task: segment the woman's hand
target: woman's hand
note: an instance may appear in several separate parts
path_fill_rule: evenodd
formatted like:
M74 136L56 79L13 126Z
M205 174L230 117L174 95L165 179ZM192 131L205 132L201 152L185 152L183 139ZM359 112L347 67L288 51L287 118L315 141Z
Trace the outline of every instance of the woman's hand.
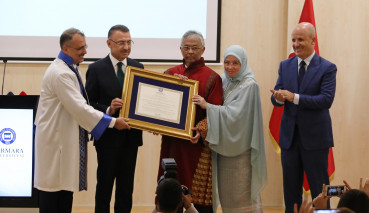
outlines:
M192 98L193 103L200 106L202 109L206 109L207 105L207 103L204 98L199 95L194 95Z

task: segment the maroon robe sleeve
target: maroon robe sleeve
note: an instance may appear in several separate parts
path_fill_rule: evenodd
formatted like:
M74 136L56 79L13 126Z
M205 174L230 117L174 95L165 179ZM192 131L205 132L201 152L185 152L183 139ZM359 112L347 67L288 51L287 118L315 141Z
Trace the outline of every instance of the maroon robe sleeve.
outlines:
M223 103L222 98L223 96L222 81L219 75L215 75L215 77L211 86L210 87L207 99L207 102L216 105L222 105ZM212 80L212 77L210 77L209 80Z

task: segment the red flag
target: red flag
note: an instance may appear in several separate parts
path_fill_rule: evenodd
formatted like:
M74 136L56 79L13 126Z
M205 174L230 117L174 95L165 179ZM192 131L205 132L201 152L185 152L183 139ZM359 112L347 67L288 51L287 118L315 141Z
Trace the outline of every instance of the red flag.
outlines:
M273 110L270 120L269 125L270 134L273 145L274 146L277 153L280 153L280 148L278 144L279 140L279 134L281 119L283 112L284 107L283 106L281 107L274 107ZM312 0L305 0L304 6L301 15L299 22L299 23L304 22L308 22L312 24L315 28L315 20L314 15L313 4ZM335 168L332 148L329 149L328 164L328 174L330 178L330 180L333 180ZM307 179L306 174L304 176L304 180L303 187L305 192L309 192L310 190ZM316 53L319 55L318 41L317 36L317 32L316 35L315 46L314 48ZM289 58L290 58L296 55L293 51L289 56Z

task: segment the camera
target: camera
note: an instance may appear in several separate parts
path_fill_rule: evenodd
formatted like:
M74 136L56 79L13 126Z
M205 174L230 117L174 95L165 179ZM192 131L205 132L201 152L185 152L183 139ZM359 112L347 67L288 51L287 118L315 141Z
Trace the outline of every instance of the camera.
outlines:
M163 180L168 178L172 178L178 180L177 175L178 177L177 170L177 165L174 159L172 158L163 158L161 162L161 165L164 171L164 174L159 178L158 183L158 184ZM184 195L192 194L192 192L191 190L187 188L182 186L182 191Z
M326 192L325 196L338 196L343 194L346 190L346 186L344 185L327 185L326 188Z

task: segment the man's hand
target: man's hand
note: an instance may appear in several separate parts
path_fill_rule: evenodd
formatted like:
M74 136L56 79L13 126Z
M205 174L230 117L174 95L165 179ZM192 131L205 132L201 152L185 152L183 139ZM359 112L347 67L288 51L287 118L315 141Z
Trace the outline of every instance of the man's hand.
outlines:
M118 98L116 98L112 100L108 113L110 115L116 114L115 113L116 111L122 107L123 103L122 99Z
M116 121L114 127L115 128L119 130L127 129L129 130L131 129L128 123L129 121L129 119L121 117L117 118L116 117Z
M292 102L293 102L294 98L294 93L291 92L287 90L283 90L279 89L281 90L276 91L278 90L270 90L272 93L274 98L280 102L284 102L286 100Z
M160 135L160 133L153 131L146 131L156 136Z
M283 98L288 101L293 102L294 98L294 93L291 92L287 90L279 90L279 91L282 95Z
M182 80L188 80L188 77L180 74L175 73L174 76L176 76L180 78Z
M200 133L198 129L195 127L193 127L192 130L195 131L196 131L196 135L194 137L190 137L190 142L194 144L196 144L198 141L200 137Z
M283 102L287 99L285 99L280 91L281 90L272 90L274 89L270 90L270 91L273 95L273 96L276 100L280 102Z

